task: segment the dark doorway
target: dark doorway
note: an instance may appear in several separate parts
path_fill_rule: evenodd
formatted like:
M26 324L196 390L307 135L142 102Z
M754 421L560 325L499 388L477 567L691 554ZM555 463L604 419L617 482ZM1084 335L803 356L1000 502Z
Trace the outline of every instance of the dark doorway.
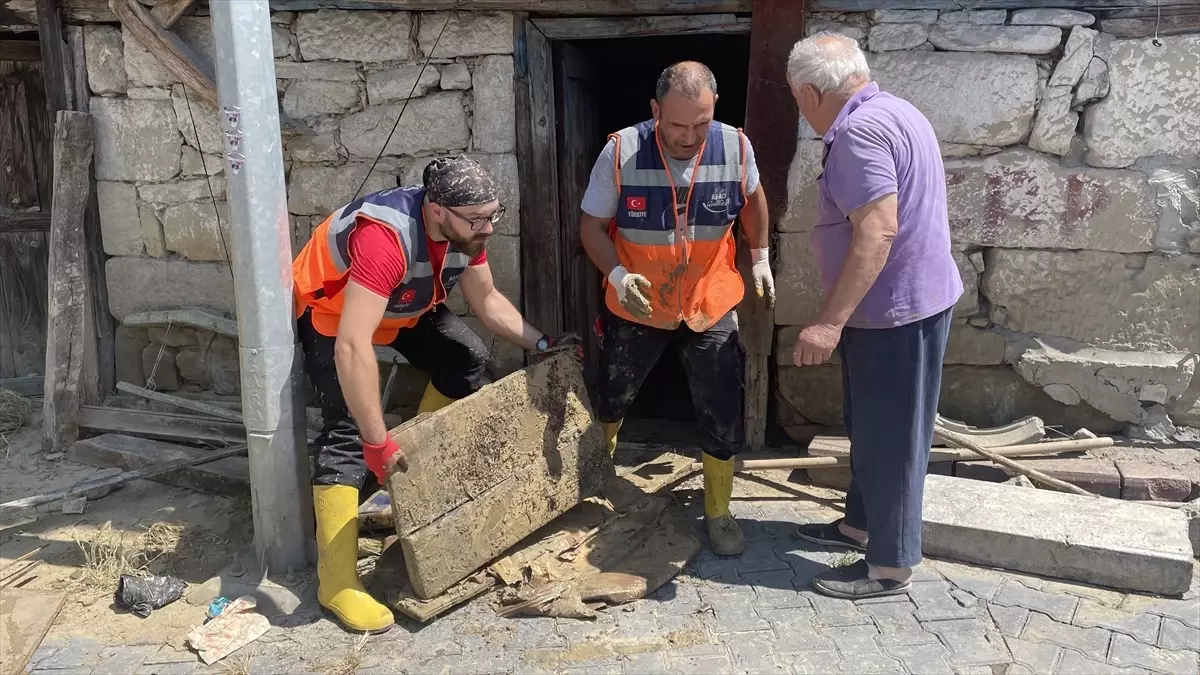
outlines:
M579 207L592 167L609 133L651 118L650 104L658 77L666 66L682 60L697 60L711 68L718 82L717 120L740 128L745 116L750 40L747 34L698 34L553 42L561 237L564 328L586 335L589 379L595 376L599 346L592 331L603 300L600 274L587 258L578 239ZM643 386L628 417L691 422L694 417L687 381L677 357L668 355L661 359Z

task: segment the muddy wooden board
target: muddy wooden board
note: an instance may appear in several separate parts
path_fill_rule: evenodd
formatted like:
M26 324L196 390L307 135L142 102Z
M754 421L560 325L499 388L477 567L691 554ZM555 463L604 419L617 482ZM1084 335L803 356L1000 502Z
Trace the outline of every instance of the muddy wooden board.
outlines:
M0 672L4 675L14 675L25 672L25 666L44 638L64 604L67 596L66 592L52 592L14 588L6 588L0 594Z
M613 471L611 456L605 451L602 433L591 412L580 365L572 354L563 353L518 371L441 410L416 418L390 432L409 457L409 471L393 474L388 483L395 523L415 595L421 598L433 598L483 566L517 542L596 492Z
M98 467L117 467L129 470L142 469L162 462L203 456L211 451L176 444L117 434L105 434L76 442L71 447L66 457L72 461ZM249 493L249 481L248 458L239 456L224 458L155 476L151 480L180 487L216 494L239 496Z

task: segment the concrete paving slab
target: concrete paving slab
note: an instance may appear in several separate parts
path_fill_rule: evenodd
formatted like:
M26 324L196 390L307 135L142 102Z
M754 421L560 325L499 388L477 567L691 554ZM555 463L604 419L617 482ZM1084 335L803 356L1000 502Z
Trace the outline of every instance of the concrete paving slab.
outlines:
M1095 497L1089 497L941 476L929 475L925 485L923 548L925 554L1118 588L1178 596L1188 590L1191 581L1193 560L1185 516L1176 510Z

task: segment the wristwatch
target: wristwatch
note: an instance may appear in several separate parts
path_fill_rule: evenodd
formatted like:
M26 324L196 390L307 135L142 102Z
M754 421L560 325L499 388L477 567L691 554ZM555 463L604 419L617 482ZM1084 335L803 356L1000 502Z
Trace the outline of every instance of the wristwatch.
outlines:
M537 350L542 351L547 350L550 344L547 336L543 335L536 343L535 346Z

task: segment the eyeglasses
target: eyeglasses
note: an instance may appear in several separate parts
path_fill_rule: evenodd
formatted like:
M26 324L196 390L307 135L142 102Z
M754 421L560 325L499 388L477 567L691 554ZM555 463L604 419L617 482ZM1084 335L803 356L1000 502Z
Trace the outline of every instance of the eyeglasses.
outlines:
M472 219L465 216L453 208L446 206L442 207L462 220L468 223L472 231L478 231L482 229L489 223L495 225L504 216L506 209L504 205L500 204L496 210L491 214L487 216Z

